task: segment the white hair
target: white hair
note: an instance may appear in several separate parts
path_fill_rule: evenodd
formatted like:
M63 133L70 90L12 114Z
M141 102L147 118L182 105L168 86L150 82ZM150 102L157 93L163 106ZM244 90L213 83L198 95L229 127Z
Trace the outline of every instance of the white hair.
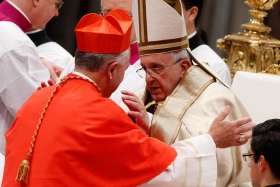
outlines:
M76 52L75 57L75 63L77 66L81 66L86 67L90 70L92 71L96 71L104 65L110 63L114 61L118 63L119 64L126 62L128 60L126 59L130 57L130 49L128 49L123 52L119 54L101 54L89 53L78 51Z
M126 61L123 59L130 58L130 48L126 50L120 54L115 57L115 61L116 59L117 63L121 63L120 64Z
M182 50L171 52L171 54L173 57L175 61L176 62L182 59L186 59L190 60L190 57L186 49L182 49Z

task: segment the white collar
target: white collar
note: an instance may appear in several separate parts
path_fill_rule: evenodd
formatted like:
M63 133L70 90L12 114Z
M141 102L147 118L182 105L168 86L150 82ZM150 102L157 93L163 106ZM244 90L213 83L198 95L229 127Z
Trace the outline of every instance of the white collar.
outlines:
M92 82L96 82L84 74L76 71L75 71L73 72L72 73L81 77L87 79Z
M84 74L76 71L75 71L71 73L79 76L87 80L96 86L97 89L100 93L101 91L101 90L97 83L95 82L96 81L90 78Z
M194 32L188 35L188 39L190 39L196 35L197 34L197 30L194 31Z
M43 31L43 29L36 29L29 32L26 32L26 34L32 34Z
M6 1L12 6L24 16L29 22L30 24L31 22L30 20L23 11L16 5L9 0Z

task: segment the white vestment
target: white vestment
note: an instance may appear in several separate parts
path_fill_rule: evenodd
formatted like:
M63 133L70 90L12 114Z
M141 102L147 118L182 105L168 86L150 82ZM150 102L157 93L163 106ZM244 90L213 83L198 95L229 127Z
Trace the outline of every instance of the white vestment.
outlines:
M231 85L231 76L230 71L227 65L224 61L224 60L219 57L208 45L202 44L204 45L201 45L192 50L192 53L195 58L200 62L207 64L218 76L222 81L228 85Z
M58 43L54 42L47 42L37 46L37 50L40 57L45 59L52 64L62 69L60 76L60 77L64 77L70 73L72 73L73 72L75 68L74 57L67 51L61 46Z
M121 91L126 90L134 93L141 98L144 94L146 85L145 78L141 78L137 73L136 71L141 68L140 60L139 60L132 65L129 65L128 69L125 72L124 79L116 90L111 96L111 99L115 102L123 109L126 111L128 111L128 109L124 103L123 102L121 96Z
M181 141L179 141L171 146L176 149L177 155L176 159L173 162L167 169L166 171L161 174L145 184L141 185L141 187L194 187L198 186L205 187L216 187L217 172L216 149L215 144L212 139L210 135L202 135L196 137Z
M4 154L5 148L5 140L4 135L6 131L10 126L13 119L16 113L29 96L40 86L41 82L45 82L49 80L50 75L48 69L40 62L40 58L37 53L36 47L26 34L16 25L14 23L6 21L1 21L0 24L0 90L0 152Z

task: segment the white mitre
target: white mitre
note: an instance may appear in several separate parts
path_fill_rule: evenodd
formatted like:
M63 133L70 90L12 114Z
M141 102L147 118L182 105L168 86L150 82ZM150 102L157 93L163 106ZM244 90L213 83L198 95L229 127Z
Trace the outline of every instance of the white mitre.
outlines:
M180 0L136 0L132 2L132 9L134 25L136 32L136 36L138 37L139 45L140 55L145 55L157 53L161 53L175 51L183 49L186 49L191 57L194 63L201 67L202 69L210 74L222 83L227 86L211 69L205 64L196 59L189 48L188 35L186 30L182 4Z

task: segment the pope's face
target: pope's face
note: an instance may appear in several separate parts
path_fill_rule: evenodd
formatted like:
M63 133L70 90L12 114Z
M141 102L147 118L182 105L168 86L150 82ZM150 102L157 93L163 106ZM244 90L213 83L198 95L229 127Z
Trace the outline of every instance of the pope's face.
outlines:
M176 87L181 78L181 77L185 70L182 67L180 62L175 62L175 59L172 54L168 53L160 53L162 54L157 54L145 55L141 57L141 61L143 69L146 71L146 78L147 88L151 95L154 100L158 102L163 101L167 98L166 97L170 95Z

